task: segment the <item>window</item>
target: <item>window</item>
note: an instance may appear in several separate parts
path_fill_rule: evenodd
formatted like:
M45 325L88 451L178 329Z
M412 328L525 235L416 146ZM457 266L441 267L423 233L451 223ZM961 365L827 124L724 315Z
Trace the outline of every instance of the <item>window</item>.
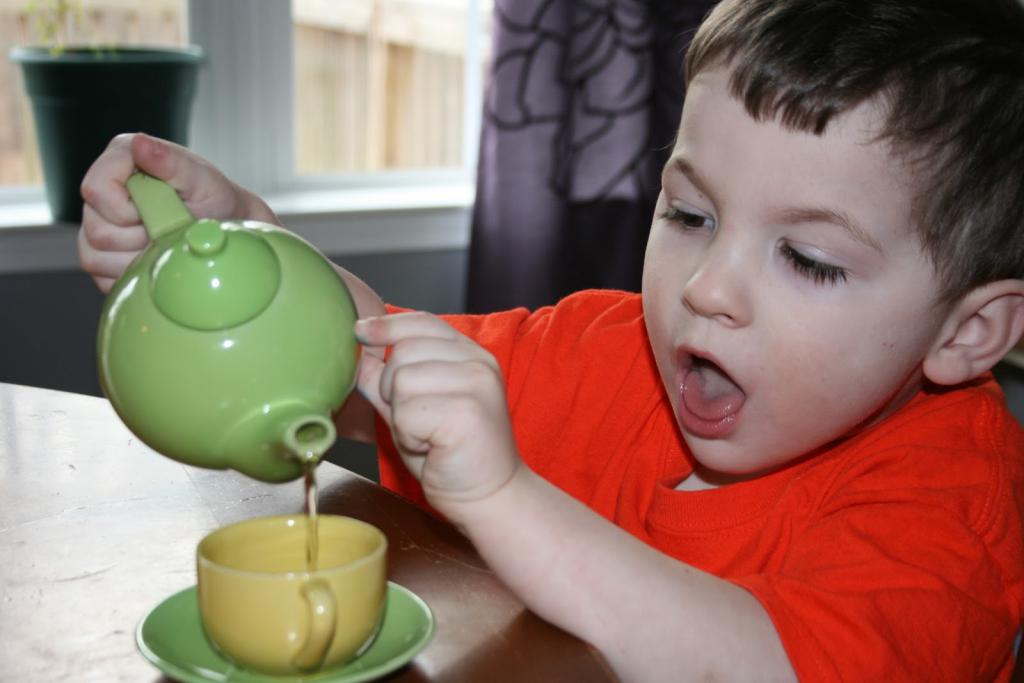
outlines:
M198 43L205 49L208 58L202 70L189 144L234 179L260 194L279 198L288 211L287 197L301 192L392 187L447 186L455 193L427 192L428 201L466 204L471 198L491 0L145 0L82 0L89 39L146 44ZM0 96L7 120L18 122L0 131L0 188L36 184L40 183L30 114L17 67L5 59L0 67ZM28 0L0 0L0 48L31 42L25 7ZM0 192L0 205L14 195Z
M44 19L49 17L47 10L54 2L37 1L38 11L33 14L29 0L0 0L0 105L2 112L0 119L7 123L0 130L0 187L39 185L41 178L33 122L19 67L5 58L11 47L44 42ZM113 43L133 45L176 45L185 43L186 26L185 17L187 0L148 0L144 2L129 0L94 0L84 4L80 12L74 12L62 24L54 26L60 41L66 44L86 44L100 46Z
M470 56L467 47L467 12L471 7L466 0L354 0L335 4L320 0L293 0L295 65L295 169L298 175L360 172L401 169L457 168L463 165L464 85L467 59L473 59L477 69L483 69L483 55Z
M192 39L205 47L210 60L201 78L194 146L242 184L263 194L293 194L299 191L390 186L471 183L475 162L483 75L489 0L349 0L344 3L316 0L190 0ZM444 46L421 37L430 34L445 38Z

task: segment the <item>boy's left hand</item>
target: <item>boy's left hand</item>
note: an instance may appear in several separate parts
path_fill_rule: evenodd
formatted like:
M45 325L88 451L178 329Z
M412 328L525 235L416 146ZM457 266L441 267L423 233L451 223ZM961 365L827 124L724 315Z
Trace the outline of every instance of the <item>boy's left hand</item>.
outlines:
M355 329L357 337L365 347L381 347L380 353L363 353L357 386L390 426L394 442L410 471L420 480L429 503L456 523L464 504L486 499L508 482L521 464L512 433L502 374L497 362L490 353L434 315L416 312L390 315L358 321ZM385 346L393 347L386 361L379 360Z

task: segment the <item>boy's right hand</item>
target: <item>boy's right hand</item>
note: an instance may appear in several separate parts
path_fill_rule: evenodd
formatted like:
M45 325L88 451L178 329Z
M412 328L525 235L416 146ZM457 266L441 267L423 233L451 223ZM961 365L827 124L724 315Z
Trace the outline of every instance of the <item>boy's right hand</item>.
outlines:
M115 137L86 173L80 188L84 202L82 225L78 237L79 260L84 270L91 275L101 291L108 292L116 280L148 242L148 236L125 187L126 180L138 169L170 184L178 193L194 216L220 219L233 218L257 220L277 224L277 218L263 201L231 181L207 161L184 147L143 134L124 134Z

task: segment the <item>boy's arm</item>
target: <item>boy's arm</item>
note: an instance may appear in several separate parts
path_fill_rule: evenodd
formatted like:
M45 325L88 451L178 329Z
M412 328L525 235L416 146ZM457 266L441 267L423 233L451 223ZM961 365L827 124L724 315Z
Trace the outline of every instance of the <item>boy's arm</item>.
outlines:
M442 321L426 314L412 313L360 321L355 330L367 349L392 347L387 363L379 362L379 355L366 357L360 372L360 387L389 426L401 458L421 484L429 502L466 533L487 562L533 611L600 649L623 681L686 680L711 677L732 680L791 680L796 678L769 616L753 596L741 588L661 554L604 519L530 471L520 460L513 438L500 368L491 355Z
M760 604L748 591L661 553L607 521L521 464L511 479L488 499L448 509L489 565L534 612L598 647L622 681L694 680L796 680L776 629Z
M352 440L371 444L376 442L375 423L375 411L372 405L360 392L353 390L343 406L334 416L334 422L339 435ZM379 295L367 284L350 272L336 264L332 264L348 288L353 298L359 318L379 316L385 314L385 306ZM363 348L362 354L377 354L379 359L383 361L383 349Z

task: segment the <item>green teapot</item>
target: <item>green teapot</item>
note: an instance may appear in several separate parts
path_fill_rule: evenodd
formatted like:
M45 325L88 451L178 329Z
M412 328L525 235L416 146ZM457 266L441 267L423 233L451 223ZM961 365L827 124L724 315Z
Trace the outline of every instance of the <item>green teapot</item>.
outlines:
M337 435L330 415L344 402L354 386L360 350L352 329L358 314L348 289L328 261L309 244L274 225L253 221L195 220L171 186L138 172L126 183L152 241L115 284L105 302L99 322L97 351L100 383L105 394L127 427L152 449L183 463L209 468L231 468L261 481L278 482L296 479L332 445Z

